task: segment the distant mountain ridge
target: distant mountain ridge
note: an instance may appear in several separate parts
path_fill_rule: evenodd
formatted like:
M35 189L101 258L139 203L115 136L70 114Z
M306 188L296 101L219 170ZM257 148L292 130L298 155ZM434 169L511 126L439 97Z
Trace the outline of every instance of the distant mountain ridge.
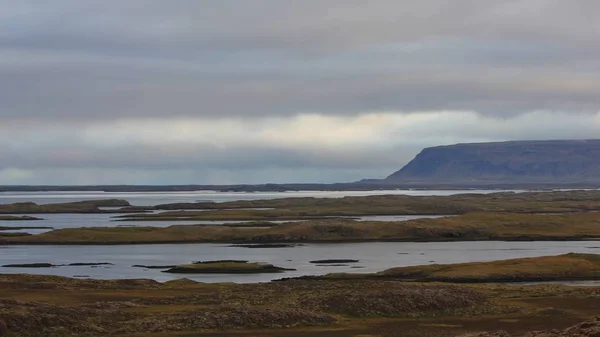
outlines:
M480 183L484 184L501 183L600 183L600 139L595 140L559 140L537 141L516 141L489 143L471 143L425 148L410 162L401 169L384 180L390 183Z

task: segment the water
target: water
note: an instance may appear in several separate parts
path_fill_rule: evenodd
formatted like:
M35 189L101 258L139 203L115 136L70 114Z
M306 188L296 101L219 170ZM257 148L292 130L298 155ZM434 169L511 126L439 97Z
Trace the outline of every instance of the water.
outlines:
M405 243L401 242L390 242L314 244L290 248L247 248L229 247L225 244L185 244L102 246L0 246L0 265L8 264L45 262L55 264L64 264L80 262L110 262L115 266L86 267L28 268L0 268L0 273L25 273L48 274L72 277L77 275L100 279L135 278L146 278L164 281L185 277L203 282L232 282L243 283L264 282L284 277L291 277L307 275L319 275L334 272L368 273L381 271L393 267L429 264L434 263L443 264L494 260L564 254L569 252L590 253L600 253L600 241L520 242L507 242L494 241L488 242ZM159 270L148 270L130 267L135 264L148 265L162 265L183 264L201 260L219 260L222 259L236 259L270 263L280 267L298 269L284 273L272 274L242 275L212 274L210 275L176 274L163 273ZM308 262L321 259L356 259L361 261L347 266L318 266ZM365 267L358 269L352 268L352 266Z
M24 221L18 220L0 221L0 227L51 227L55 229L91 227L121 227L125 226L129 227L133 226L138 227L167 227L173 225L218 225L236 223L243 223L248 221L227 220L213 221L117 221L117 217L124 214L119 214L103 213L105 214L36 214L33 216L44 219L39 221ZM361 221L405 221L424 218L438 218L442 216L426 215L406 215L392 216L386 215L384 216L371 216L349 217ZM40 234L53 229L24 229L22 230L10 230L6 232L23 232L33 234ZM298 221L296 220L274 221L270 220L269 222L278 223Z
M465 193L480 193L505 192L509 190L383 190L379 191L300 191L278 192L222 192L208 191L186 192L130 192L124 193L88 192L0 192L0 204L20 202L34 202L40 204L57 203L114 198L128 200L132 205L145 206L151 206L159 204L205 201L224 202L229 201L271 199L290 197L340 198L346 196L386 195L392 194L419 195L451 195ZM142 226L165 227L172 225L219 225L225 223L237 223L245 221L151 221L117 222L114 217L124 214L108 213L104 214L34 214L35 217L44 219L44 221L0 221L0 226L13 227L33 226L50 227L55 229L87 227ZM410 215L412 216L372 216L356 217L357 220L380 221L404 221L422 218L434 218L438 216ZM25 232L33 234L45 233L49 229L37 229L35 230L15 230L11 232ZM114 210L114 207L103 207L102 210ZM524 190L511 190L511 192L524 192Z
M0 203L31 202L42 204L113 198L124 199L134 205L143 206L151 206L159 204L205 201L224 202L229 201L271 199L289 197L339 198L346 196L356 196L400 194L417 196L438 195L450 195L466 193L475 193L484 194L498 192L509 192L522 193L526 190L383 190L379 191L299 191L277 192L222 192L208 191L186 192L125 192L121 193L93 192L0 192ZM158 227L166 227L172 225L220 225L224 223L238 223L246 221L139 221L123 222L115 221L116 217L123 214L108 213L104 214L33 214L44 221L0 221L0 226L9 227L37 226L44 227L51 227L55 229L89 227L143 226ZM437 218L442 216L420 215L377 215L373 216L350 217L360 221L404 221L425 218ZM10 232L23 232L33 234L39 234L49 231L49 229L30 229L26 230L14 230ZM102 210L115 210L115 207L103 207ZM255 208L267 210L269 208ZM277 223L285 221L271 221Z
M170 203L187 203L203 201L225 202L227 201L271 199L295 197L340 198L346 196L358 196L399 194L404 195L420 196L437 195L441 196L468 193L474 193L483 194L499 192L525 192L525 190L379 190L375 191L297 191L275 192L224 192L206 191L184 192L60 192L0 192L0 204L5 204L19 202L34 202L40 204L72 202L76 201L106 199L124 199L137 206L149 206Z
M25 273L48 274L72 277L76 276L103 279L128 278L147 278L163 281L186 277L203 282L264 282L279 278L340 272L366 273L379 271L394 267L438 263L456 263L563 254L569 252L600 253L600 242L458 242L436 243L393 243L389 242L367 243L310 244L292 248L274 248L252 249L213 244L93 246L0 246L0 265L8 264L45 262L55 264L64 264L80 262L111 262L114 266L87 267L27 268L0 268L0 273ZM254 193L201 191L197 192L115 193L93 192L50 192L0 193L0 203L26 202L31 201L41 204L112 198L124 199L135 205L147 206L166 203L208 201L223 202L227 201L269 199L289 197L309 197L332 198L353 196L397 194L416 195L450 195L463 193L524 192L523 190L504 191L496 190L389 190L385 191L341 191L259 192ZM240 275L177 275L163 273L159 270L148 270L130 267L135 264L148 265L161 265L182 264L200 260L216 260L220 259L238 259L271 263L277 266L298 270L278 274ZM157 221L115 222L113 218L121 214L35 214L46 221L0 221L0 226L45 226L59 228L131 226L150 226L163 227L175 224L180 225L233 223L238 221ZM308 261L334 258L345 259L359 259L359 263L342 266L316 266ZM358 220L379 221L403 221L436 216L368 216L358 217ZM36 235L47 230L23 230Z
M51 227L55 229L91 227L105 227L130 226L143 227L147 226L152 227L167 227L173 225L196 225L200 224L207 225L219 225L225 223L236 223L239 221L116 221L115 216L125 215L121 214L103 213L105 214L34 214L35 217L45 219L38 221L24 221L18 220L0 221L0 226L7 227ZM24 230L8 230L11 232L24 232L34 234L44 233L52 229L26 229Z

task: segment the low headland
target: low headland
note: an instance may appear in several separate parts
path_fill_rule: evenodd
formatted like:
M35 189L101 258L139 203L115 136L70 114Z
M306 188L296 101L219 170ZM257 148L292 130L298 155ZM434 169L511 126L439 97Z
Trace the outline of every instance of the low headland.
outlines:
M0 237L0 244L116 244L181 243L228 243L232 244L269 243L340 242L393 241L418 242L467 241L479 241L502 240L506 241L561 240L600 240L600 213L589 212L587 213L545 214L477 213L434 219L421 219L401 222L357 221L346 219L316 220L284 223L276 226L263 228L252 227L244 228L222 226L190 225L174 225L166 228L154 227L99 227L59 229L40 234L20 237Z
M116 199L96 200L40 205L30 202L10 204L0 204L0 214L9 215L24 214L63 213L132 213L118 218L118 220L129 221L143 220L176 221L204 220L259 221L318 219L332 217L345 217L375 215L451 215L481 212L544 213L562 213L600 211L600 190L580 190L578 191L528 192L521 193L503 192L484 194L463 194L444 196L381 195L334 198L286 198L267 200L245 200L226 202L175 203L152 206L133 206L127 200ZM161 210L161 213L150 213Z
M514 259L495 261L452 264L436 264L393 268L381 272L368 274L352 274L342 273L319 276L305 276L298 279L311 280L347 280L351 279L388 280L407 282L433 282L456 283L500 283L523 282L574 281L593 281L600 280L600 255L592 254L582 254L570 253L557 256L550 256Z
M63 203L45 204L41 205L31 202L27 202L8 204L0 204L0 214L32 214L55 213L121 213L138 212L128 201L119 199L105 199L103 200L95 200L72 202ZM28 219L31 220L42 220L40 219ZM7 219L11 220L15 219Z
M446 196L425 196L385 195L333 198L287 198L268 200L235 201L218 203L210 202L165 204L147 208L147 210L158 210L166 212L154 213L127 214L116 219L124 221L225 221L232 220L245 221L256 220L269 221L321 219L335 217L353 217L373 215L454 215L483 212L536 213L566 213L600 211L600 191L588 191L529 192L521 193L462 194Z

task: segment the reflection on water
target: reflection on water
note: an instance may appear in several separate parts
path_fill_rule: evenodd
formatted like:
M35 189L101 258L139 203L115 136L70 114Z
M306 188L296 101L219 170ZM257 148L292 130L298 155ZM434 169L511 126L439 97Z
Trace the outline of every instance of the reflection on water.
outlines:
M198 224L202 222L194 221L141 221L129 222L115 221L115 217L123 214L117 214L105 213L103 214L35 214L36 217L44 219L40 221L0 221L0 226L9 227L52 227L55 229L72 228L89 227L105 227L128 226L142 226L165 227L175 224L187 225ZM23 230L33 234L42 233L49 230Z
M20 202L34 202L39 204L58 203L99 199L125 199L134 205L143 206L171 203L189 203L203 201L226 202L226 201L272 199L294 197L338 198L348 196L388 195L395 194L419 196L436 195L450 195L466 193L475 193L484 194L498 192L526 192L522 190L379 190L377 191L298 191L276 192L222 192L208 191L186 192L129 192L125 193L103 192L0 192L0 204Z
M167 274L158 271L130 267L135 264L146 265L167 265L187 263L200 260L234 259L267 262L281 267L298 269L294 271L277 274L245 275L185 275L186 277L203 282L262 282L284 277L325 274L332 272L343 272L364 273L375 272L394 267L436 263L440 264L496 260L514 258L564 254L569 252L590 253L600 253L600 241L520 242L493 242L404 243L400 242L312 244L290 248L246 248L230 247L225 244L186 244L103 246L1 246L0 265L20 263L48 262L54 264L64 264L80 262L110 262L115 266L85 267L66 267L33 269L11 268L0 268L1 273L23 273L50 274L66 276L85 275L94 278L106 279L121 278L148 278L164 281L180 278L184 276ZM361 262L345 266L318 266L308 262L323 259L356 259ZM352 266L365 267L356 269Z

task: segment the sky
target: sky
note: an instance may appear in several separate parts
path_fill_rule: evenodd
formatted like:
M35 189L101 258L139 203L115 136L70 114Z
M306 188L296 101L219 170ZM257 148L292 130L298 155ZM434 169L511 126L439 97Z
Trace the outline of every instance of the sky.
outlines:
M419 1L391 0L216 0L85 0L0 0L0 184L216 184L306 182L342 182L385 177L402 167L424 147L469 142L541 139L600 139L600 0L423 0Z

